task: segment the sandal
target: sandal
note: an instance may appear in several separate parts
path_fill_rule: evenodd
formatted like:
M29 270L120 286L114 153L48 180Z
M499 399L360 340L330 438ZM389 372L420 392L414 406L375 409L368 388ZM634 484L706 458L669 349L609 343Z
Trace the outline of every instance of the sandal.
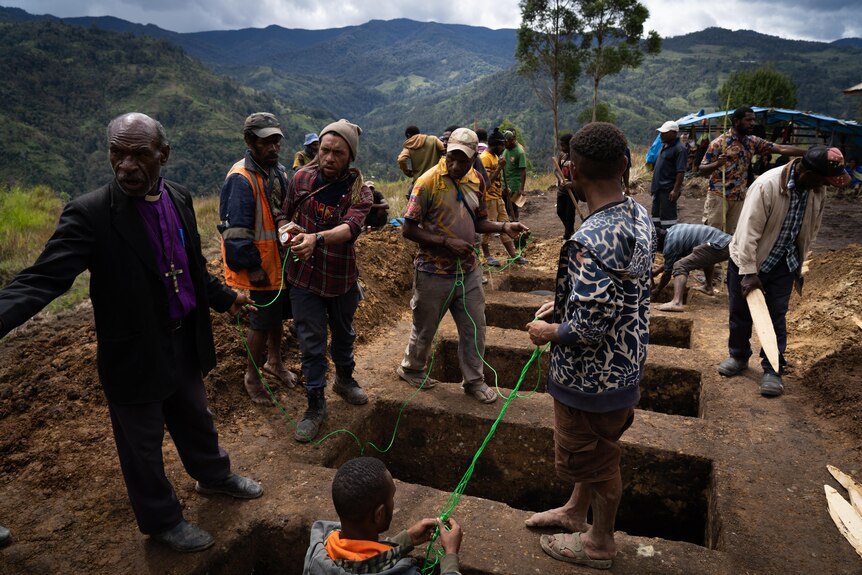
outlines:
M496 392L483 382L475 384L464 385L464 393L471 396L478 401L485 404L495 403L497 396Z
M282 382L289 390L296 387L297 378L296 374L287 369L283 364L278 367L278 369L274 368L271 364L266 362L260 370L266 375L275 378Z
M398 377L406 382L414 388L426 390L433 388L437 385L438 381L432 378L423 372L419 371L411 371L404 369L401 365L395 370Z
M572 534L566 533L561 533L554 535L542 535L540 538L540 545L544 552L555 559L562 561L598 569L610 569L613 559L594 559L588 556L580 538L580 532ZM566 555L561 552L567 549L571 555Z

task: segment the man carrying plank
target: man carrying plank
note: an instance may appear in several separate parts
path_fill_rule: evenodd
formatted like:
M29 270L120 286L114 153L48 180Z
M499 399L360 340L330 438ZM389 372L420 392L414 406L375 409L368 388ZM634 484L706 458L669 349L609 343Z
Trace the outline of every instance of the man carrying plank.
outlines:
M776 338L779 355L778 367L771 366L763 349L761 355L764 374L760 384L760 391L763 396L781 396L784 391L781 375L786 362L784 356L787 338L785 317L794 283L801 294L802 280L801 273L803 261L820 228L825 202L825 186L846 186L849 180L843 169L843 156L837 148L814 146L805 152L802 158L796 158L786 165L769 170L756 180L748 191L736 230L729 246L730 258L728 269L729 316L729 357L720 363L718 370L721 375L734 376L745 370L752 352L750 343L753 321L746 300L748 293L762 289Z

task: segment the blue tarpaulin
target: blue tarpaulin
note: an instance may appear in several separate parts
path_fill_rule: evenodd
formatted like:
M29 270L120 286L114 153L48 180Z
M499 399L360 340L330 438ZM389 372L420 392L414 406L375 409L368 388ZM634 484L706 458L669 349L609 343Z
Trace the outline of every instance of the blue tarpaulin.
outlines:
M840 138L834 138L835 134L846 136L844 142L862 148L862 124L851 120L844 120L810 112L777 108L753 107L753 111L758 118L765 118L767 126L782 122L792 122L798 126L803 126L815 129L824 134L833 134L832 144L838 145L842 142ZM705 120L709 121L722 118L733 113L733 109L705 114L691 114L677 120L679 127L697 125ZM730 122L728 117L728 128Z

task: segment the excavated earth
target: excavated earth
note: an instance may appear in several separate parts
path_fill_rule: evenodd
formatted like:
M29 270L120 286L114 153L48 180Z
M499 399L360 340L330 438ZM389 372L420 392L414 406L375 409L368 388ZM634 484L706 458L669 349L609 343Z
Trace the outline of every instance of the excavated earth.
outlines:
M293 423L305 408L302 391L273 387L282 409L256 406L248 402L241 385L245 354L238 327L224 316L213 315L219 365L205 380L220 437L237 471L263 482L265 497L247 502L198 495L167 435L164 448L166 468L189 519L214 533L218 543L207 552L178 556L137 532L118 466L106 405L95 372L95 337L89 305L59 315L40 315L0 342L0 524L12 527L14 541L0 552L0 573L90 573L299 574L313 520L336 518L328 492L335 467L361 453L383 458L398 482L393 532L420 518L439 515L505 404L481 405L462 394L456 353L457 339L450 317L441 324L432 375L450 383L417 393L394 376L409 335L413 248L394 228L364 235L357 245L366 297L357 315L357 377L371 396L367 406L351 407L329 392L328 436L314 447L293 440ZM862 233L859 228L862 206L856 201L832 199L812 258L804 297L792 296L785 396L768 400L757 393L759 369L750 368L739 377L721 378L715 368L726 352L727 323L725 291L712 298L691 288L685 313L652 312L650 349L641 402L633 427L622 437L624 494L617 522L619 553L610 572L618 574L861 574L862 561L839 534L827 513L822 484L835 485L825 468L828 463L862 479L862 328ZM526 371L522 386L475 466L474 474L453 514L463 526L462 571L467 574L591 573L549 558L538 545L539 531L527 529L523 522L531 512L562 504L571 488L556 479L553 470L552 403L544 391L547 355ZM534 350L522 328L552 288L562 228L554 213L554 191L532 191L522 220L534 230L534 241L525 249L530 265L492 274L487 285L487 377L507 397ZM681 221L698 222L703 197L695 182L681 201ZM291 368L299 368L296 340L287 334L282 350ZM211 270L221 267L213 252Z

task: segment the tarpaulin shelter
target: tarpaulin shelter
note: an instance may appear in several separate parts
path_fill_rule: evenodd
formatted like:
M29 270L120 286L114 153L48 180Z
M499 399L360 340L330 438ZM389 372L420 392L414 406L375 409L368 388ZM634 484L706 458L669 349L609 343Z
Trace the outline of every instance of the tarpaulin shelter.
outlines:
M846 157L862 158L862 124L851 120L844 120L810 112L777 108L752 107L759 124L764 132L762 136L777 143L805 146L817 144L824 144L840 148ZM730 127L730 116L734 110L726 110L706 114L702 111L685 116L677 120L681 133L685 128L694 129L697 138L704 134L711 139Z

